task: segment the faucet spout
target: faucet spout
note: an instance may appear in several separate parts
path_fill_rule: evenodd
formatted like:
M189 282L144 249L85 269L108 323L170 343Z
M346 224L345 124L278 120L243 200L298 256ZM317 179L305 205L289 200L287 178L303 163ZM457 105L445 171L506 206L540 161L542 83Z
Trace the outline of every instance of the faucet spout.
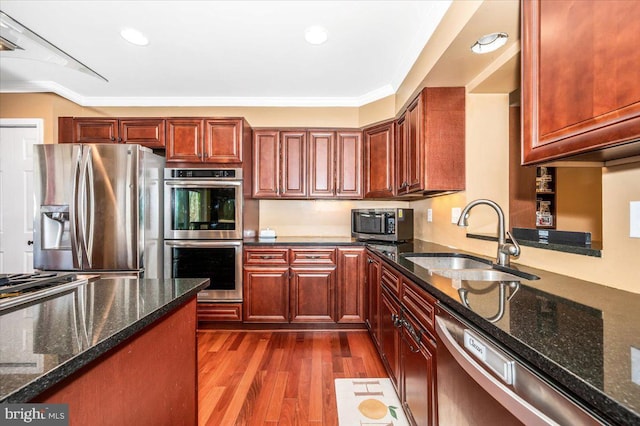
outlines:
M498 216L498 247L496 261L497 264L503 266L509 266L510 262L510 256L519 256L520 252L520 246L510 232L506 231L505 218L503 211L497 203L491 200L485 199L478 199L469 203L462 211L459 219L457 225L463 227L468 226L468 219L470 210L475 206L484 204L493 208L496 212ZM507 243L507 236L511 239L512 243Z

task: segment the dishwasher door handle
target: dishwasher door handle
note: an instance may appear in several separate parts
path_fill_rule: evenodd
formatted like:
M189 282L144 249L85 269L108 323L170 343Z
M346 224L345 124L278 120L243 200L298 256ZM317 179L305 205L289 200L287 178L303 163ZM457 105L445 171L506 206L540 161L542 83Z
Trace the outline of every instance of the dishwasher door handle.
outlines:
M485 370L485 368L480 364L460 346L448 330L446 322L443 318L436 316L435 326L436 332L441 341L462 369L497 401L507 409L522 422L528 425L560 425L515 393L506 385L501 382Z

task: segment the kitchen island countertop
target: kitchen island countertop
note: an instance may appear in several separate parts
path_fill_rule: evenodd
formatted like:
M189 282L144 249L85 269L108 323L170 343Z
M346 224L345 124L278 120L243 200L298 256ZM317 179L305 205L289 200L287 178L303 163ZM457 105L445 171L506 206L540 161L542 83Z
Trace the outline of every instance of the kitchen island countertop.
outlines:
M0 315L0 333L1 339L0 366L0 402L22 403L30 400L58 383L194 298L199 291L208 285L209 279L170 279L164 280L111 278L92 281L51 298L12 309Z

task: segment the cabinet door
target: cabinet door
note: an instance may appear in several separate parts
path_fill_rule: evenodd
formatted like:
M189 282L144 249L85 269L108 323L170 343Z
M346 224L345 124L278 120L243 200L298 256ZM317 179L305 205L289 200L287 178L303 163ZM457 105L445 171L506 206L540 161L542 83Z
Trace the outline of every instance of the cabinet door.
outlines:
M379 350L380 348L380 323L379 319L380 315L379 307L380 299L380 262L374 257L368 254L367 255L366 275L367 285L367 304L366 319L365 321L370 331L374 343Z
M279 132L275 130L255 130L253 142L253 198L274 198L278 196L279 192L280 160L279 162Z
M407 111L397 120L395 127L396 157L396 190L397 194L404 194L407 192L408 182L407 172L408 168L408 162L409 160L407 154L408 149L407 128Z
M362 133L358 131L338 131L336 135L336 155L337 159L336 164L336 185L335 194L336 198L360 199L363 197L362 184L363 173L362 164L363 151L362 140Z
M289 270L288 266L258 267L252 267L244 266L244 273L243 289L244 293L244 308L243 317L245 321L250 322L281 323L287 323L289 319Z
M335 146L335 136L334 132L322 131L309 131L309 196L313 198L322 198L333 197L335 193L335 162L334 158Z
M118 119L74 118L74 142L79 143L111 143L120 141L118 134Z
M410 185L414 185L420 178L420 190L436 192L465 189L465 87L436 87L424 89L419 98L416 136L418 143L414 157L419 157L423 163L416 166L417 179L410 176Z
M437 409L435 381L435 340L427 333L410 317L406 316L402 330L401 354L402 362L402 384L403 396L402 400L404 411L411 420L411 423L417 426L427 426L437 424Z
M281 176L280 197L285 198L305 198L307 195L307 187L306 183L307 171L307 144L305 131L284 131L280 133L281 142L280 147L280 153L282 162L281 171Z
M166 119L167 131L167 138L166 161L201 162L203 157L202 149L203 147L203 121L196 119Z
M297 267L292 267L290 295L291 299L291 322L335 322L335 267L317 267L313 268Z
M395 175L395 151L393 127L393 122L391 121L364 130L364 198L384 198L394 196Z
M138 144L151 148L165 148L165 119L142 119L123 119L119 121L119 135L123 143Z
M640 143L621 145L640 138L640 86L637 81L640 67L640 51L636 42L640 17L640 1L610 1L606 0L572 1L525 0L522 5L523 24L522 33L522 71L523 164L533 164L562 158L581 153L608 148L587 159L606 160L640 154ZM614 36L610 34L615 27Z
M365 318L365 276L366 272L365 267L365 247L351 248L338 248L338 265L337 269L338 273L337 286L337 319L339 323L363 323Z
M400 393L400 341L401 337L399 328L400 310L398 302L384 288L381 290L380 307L380 335L381 339L380 343L383 361L386 365L389 376L394 385L399 395Z
M242 119L210 119L205 121L204 155L204 162L213 163L242 163Z
M424 113L422 107L422 94L420 94L408 108L406 114L407 119L406 126L406 154L406 158L404 175L406 180L405 191L409 193L424 189L424 185L422 167L424 160L422 156L422 148L424 144L422 129L422 121L424 118Z

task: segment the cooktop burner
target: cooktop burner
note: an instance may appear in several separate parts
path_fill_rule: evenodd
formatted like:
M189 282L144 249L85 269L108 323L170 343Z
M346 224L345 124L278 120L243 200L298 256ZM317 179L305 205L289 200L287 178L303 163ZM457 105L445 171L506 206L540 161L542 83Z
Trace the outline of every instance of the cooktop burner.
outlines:
M86 279L79 278L73 273L39 272L34 273L0 274L0 311L31 301L62 292L87 282Z

